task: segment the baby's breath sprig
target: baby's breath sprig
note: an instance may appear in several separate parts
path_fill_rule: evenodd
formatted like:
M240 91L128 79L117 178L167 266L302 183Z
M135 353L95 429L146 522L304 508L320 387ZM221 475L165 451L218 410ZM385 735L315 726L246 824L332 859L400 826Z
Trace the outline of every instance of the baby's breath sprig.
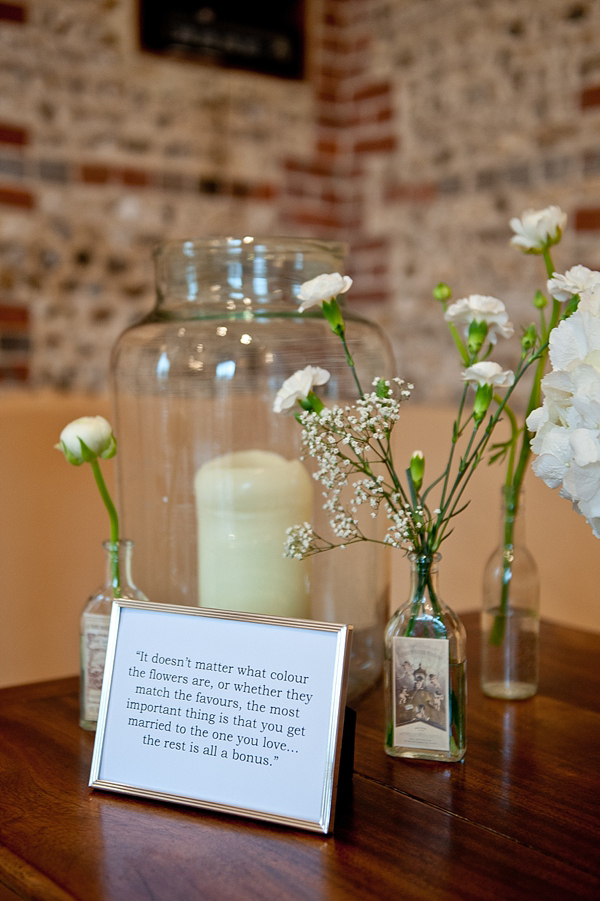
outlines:
M452 291L441 283L433 294L444 306L444 314L465 369L463 376L464 387L452 431L447 465L438 477L424 489L425 459L421 451L414 451L402 476L395 465L392 447L392 432L400 417L402 403L410 397L413 386L400 379L376 378L367 392L362 388L346 338L346 328L338 296L351 288L351 280L336 273L320 275L300 288L301 310L319 304L332 332L340 338L357 390L357 400L348 406L326 406L313 389L326 384L330 373L309 365L288 378L277 395L274 406L276 413L299 408L295 415L302 428L303 458L309 457L316 462L314 477L321 485L332 538L321 537L308 522L288 528L284 553L298 559L365 541L373 541L432 559L443 541L452 533L452 522L468 505L462 500L466 485L481 461L494 430L520 377L544 354L547 346L536 341L525 343L515 375L488 359L498 337L509 337L514 333L503 303L495 298L473 295L450 305ZM383 539L364 533L358 514L365 508L376 518L382 510L388 523ZM467 402L471 385L476 391L471 407ZM435 488L438 502L433 508L429 500ZM503 398L497 394L498 389L506 390ZM459 331L464 326L464 340Z

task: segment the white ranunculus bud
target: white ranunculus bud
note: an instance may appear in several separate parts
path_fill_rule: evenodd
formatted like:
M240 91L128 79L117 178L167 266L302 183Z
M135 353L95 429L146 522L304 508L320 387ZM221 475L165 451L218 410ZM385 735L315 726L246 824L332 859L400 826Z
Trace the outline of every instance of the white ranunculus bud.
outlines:
M297 371L283 383L276 396L273 407L274 412L279 413L291 410L299 400L305 400L314 387L325 384L330 379L330 373L326 370L312 366L308 366L301 370Z
M338 272L322 274L302 284L298 292L297 297L302 301L298 311L302 312L313 306L318 306L323 304L323 302L330 301L339 295L348 291L352 284L352 279L348 276L343 276Z
M111 458L116 452L116 443L110 423L102 416L94 417L81 417L71 422L61 431L59 444L55 446L62 450L69 461L76 465L91 461L88 450L93 457Z

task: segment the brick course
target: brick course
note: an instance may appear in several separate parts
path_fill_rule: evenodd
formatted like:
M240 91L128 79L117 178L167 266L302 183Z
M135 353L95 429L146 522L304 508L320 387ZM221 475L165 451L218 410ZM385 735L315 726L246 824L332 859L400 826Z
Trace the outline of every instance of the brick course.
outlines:
M563 271L577 261L600 269L600 151L600 4L586 0L525 0L518 4L502 0L317 0L309 27L309 79L300 83L153 57L137 52L134 0L36 0L36 4L0 3L0 297L1 309L29 311L19 330L0 314L0 368L3 379L95 390L105 387L110 349L119 332L153 303L152 245L162 239L224 233L295 234L349 242L348 270L356 280L348 302L379 321L393 341L401 374L416 385L415 396L443 402L457 393L459 367L431 290L441 278L452 284L456 294L489 293L504 298L517 325L529 322L532 292L544 282L544 269L509 246L509 217L556 202L569 214L569 229L554 258ZM510 364L512 349L497 349Z

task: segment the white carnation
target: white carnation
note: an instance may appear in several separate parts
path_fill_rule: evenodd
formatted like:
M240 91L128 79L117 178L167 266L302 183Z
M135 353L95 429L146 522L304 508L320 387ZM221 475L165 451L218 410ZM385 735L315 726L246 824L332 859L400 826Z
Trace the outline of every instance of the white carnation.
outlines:
M488 361L482 361L474 364L466 369L462 374L462 379L475 387L479 385L489 385L496 388L509 388L514 382L514 375L512 371L508 370L504 371L500 365L494 362Z
M511 240L512 244L520 247L526 252L541 253L545 247L558 242L566 225L567 216L558 206L550 206L540 211L526 210L520 218L515 217L510 220L510 225L515 233Z
M581 265L577 265L568 270L564 276L555 272L552 278L548 280L547 286L548 290L552 297L562 302L570 300L572 296L584 294L597 286L600 286L600 273Z
M297 401L306 399L315 386L326 384L330 377L330 373L326 370L309 365L302 370L297 371L283 383L276 396L273 407L275 413L285 412L293 408Z
M509 319L504 303L495 297L475 294L459 300L449 305L444 315L446 321L458 327L463 326L466 335L471 322L485 322L488 326L488 340L493 344L497 341L497 334L509 339L514 333L514 329Z
M302 301L298 311L302 312L313 306L319 306L325 301L330 301L335 297L348 291L352 284L352 279L348 276L343 276L339 273L326 273L318 276L302 284L296 296Z

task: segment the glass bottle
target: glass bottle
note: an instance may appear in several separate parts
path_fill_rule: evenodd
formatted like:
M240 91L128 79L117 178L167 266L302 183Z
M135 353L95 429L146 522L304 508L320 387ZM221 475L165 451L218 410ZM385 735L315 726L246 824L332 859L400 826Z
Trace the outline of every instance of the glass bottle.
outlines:
M103 546L106 556L106 572L105 583L88 600L80 618L80 726L84 729L94 731L96 727L103 676L112 601L116 598L124 598L136 600L148 600L133 582L131 574L131 561L133 549L133 542L129 540L121 540L117 542L104 541Z
M323 554L304 561L283 558L286 527L309 520L321 534L329 532L320 489L310 474L311 461L301 462L301 429L294 416L273 412L274 397L285 380L308 364L327 369L332 377L318 392L326 404L355 402L357 390L339 338L333 334L319 307L299 313L297 293L302 283L321 274L344 271L345 244L305 239L245 236L169 242L155 250L157 304L147 316L121 336L113 352L111 371L115 431L120 438L116 466L120 513L124 531L136 542L136 574L154 601L205 606L353 624L354 636L349 679L349 699L354 700L379 679L383 661L381 638L388 616L389 576L386 549L366 542L332 554ZM376 376L392 377L395 369L390 347L378 327L345 309L348 342L363 386L368 390ZM376 538L383 526L365 513L365 528Z
M466 751L466 634L461 620L440 598L437 587L439 555L410 554L411 570L411 589L409 599L392 617L385 632L385 663L384 676L386 731L385 752L394 757L451 762L461 761Z
M505 699L523 699L535 695L538 685L539 651L539 575L535 561L525 544L525 523L523 493L518 494L509 486L502 489L503 502L500 543L486 564L483 583L483 608L481 617L482 647L481 674L482 691L488 696Z

